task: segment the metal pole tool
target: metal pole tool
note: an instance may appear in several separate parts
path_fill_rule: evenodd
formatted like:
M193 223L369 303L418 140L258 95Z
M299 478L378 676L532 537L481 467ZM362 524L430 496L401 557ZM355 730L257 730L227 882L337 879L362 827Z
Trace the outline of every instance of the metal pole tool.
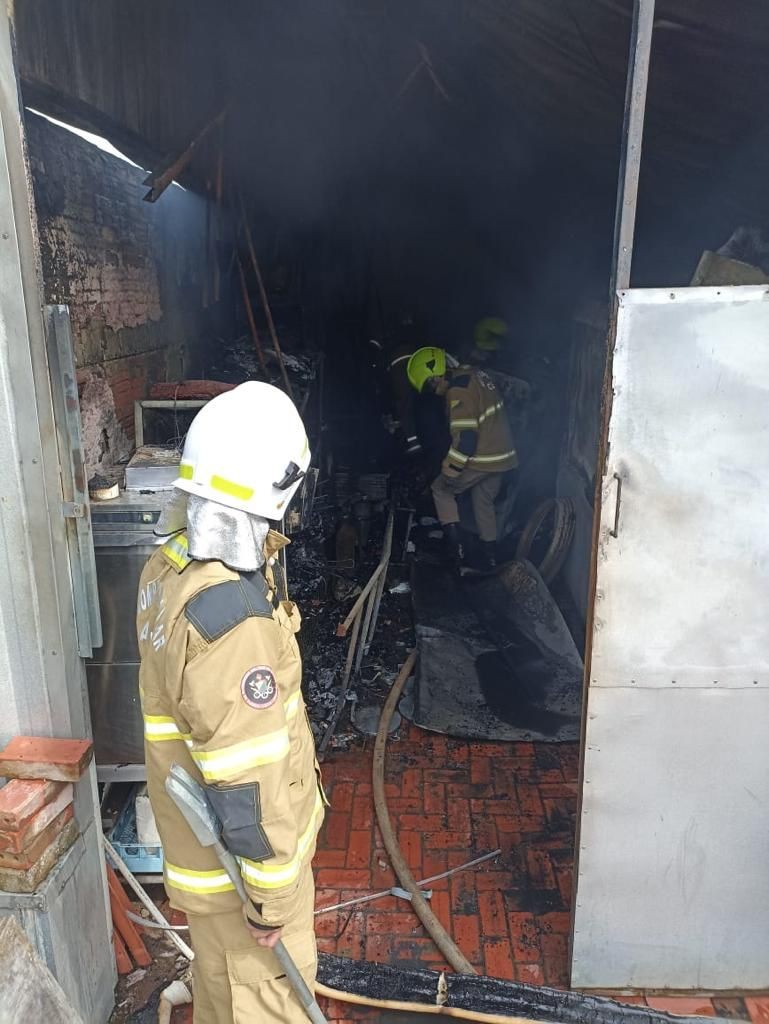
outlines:
M183 815L198 841L203 847L212 847L220 862L232 881L239 896L244 903L248 902L248 895L236 860L221 840L222 826L208 799L203 787L180 765L173 764L165 783L166 791ZM289 982L313 1024L327 1024L326 1019L282 941L280 939L272 949Z

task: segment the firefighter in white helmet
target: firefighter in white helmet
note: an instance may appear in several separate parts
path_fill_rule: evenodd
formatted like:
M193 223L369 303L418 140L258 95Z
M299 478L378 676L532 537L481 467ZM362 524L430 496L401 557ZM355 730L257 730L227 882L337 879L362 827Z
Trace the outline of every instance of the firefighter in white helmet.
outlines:
M300 621L298 609L281 594L272 562L286 542L268 523L282 518L309 465L310 451L301 418L287 395L266 383L248 382L212 400L197 415L187 436L176 486L177 499L159 529L171 535L146 564L139 586L137 625L141 656L140 685L149 791L163 846L165 886L172 906L187 913L194 952L194 1024L298 1023L306 1017L269 948L281 937L311 989L316 971L311 863L325 802L301 690L301 661L295 637ZM244 907L212 850L200 847L163 786L174 761L201 780L223 824L225 843L238 860L251 902Z

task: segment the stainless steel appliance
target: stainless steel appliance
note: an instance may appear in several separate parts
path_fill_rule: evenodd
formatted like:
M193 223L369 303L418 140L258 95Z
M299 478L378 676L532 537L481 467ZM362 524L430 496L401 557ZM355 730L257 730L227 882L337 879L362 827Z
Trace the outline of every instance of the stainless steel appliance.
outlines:
M92 504L91 509L97 578L103 629L103 645L87 663L87 676L96 758L98 766L144 765L143 728L138 691L139 652L135 629L135 611L140 574L147 559L161 541L153 531L169 493L122 492L117 499Z
M127 465L125 472L125 487L128 492L170 490L178 477L181 453L179 449L153 445L146 445L137 449Z

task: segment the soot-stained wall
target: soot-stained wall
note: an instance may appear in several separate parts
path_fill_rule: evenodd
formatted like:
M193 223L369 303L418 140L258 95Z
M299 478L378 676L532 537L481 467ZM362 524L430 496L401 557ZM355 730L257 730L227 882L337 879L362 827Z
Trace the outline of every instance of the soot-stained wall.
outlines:
M216 308L204 308L204 282L207 271L206 202L196 194L171 186L155 205L143 202L145 171L104 152L70 132L28 112L27 135L37 211L46 302L68 304L72 321L88 471L107 472L129 454L133 440L133 402L146 396L153 382L205 375L215 331Z

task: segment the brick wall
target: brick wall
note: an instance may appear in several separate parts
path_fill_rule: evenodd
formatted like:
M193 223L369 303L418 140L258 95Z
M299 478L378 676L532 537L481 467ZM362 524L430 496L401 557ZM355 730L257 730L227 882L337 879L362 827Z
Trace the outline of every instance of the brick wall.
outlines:
M142 202L144 171L102 151L72 133L28 112L27 133L38 220L46 301L70 306L89 473L105 472L128 455L133 439L134 399L146 397L152 382L205 375L213 339L221 335L222 302L219 309L202 307L206 269L206 200L172 185L155 205Z

